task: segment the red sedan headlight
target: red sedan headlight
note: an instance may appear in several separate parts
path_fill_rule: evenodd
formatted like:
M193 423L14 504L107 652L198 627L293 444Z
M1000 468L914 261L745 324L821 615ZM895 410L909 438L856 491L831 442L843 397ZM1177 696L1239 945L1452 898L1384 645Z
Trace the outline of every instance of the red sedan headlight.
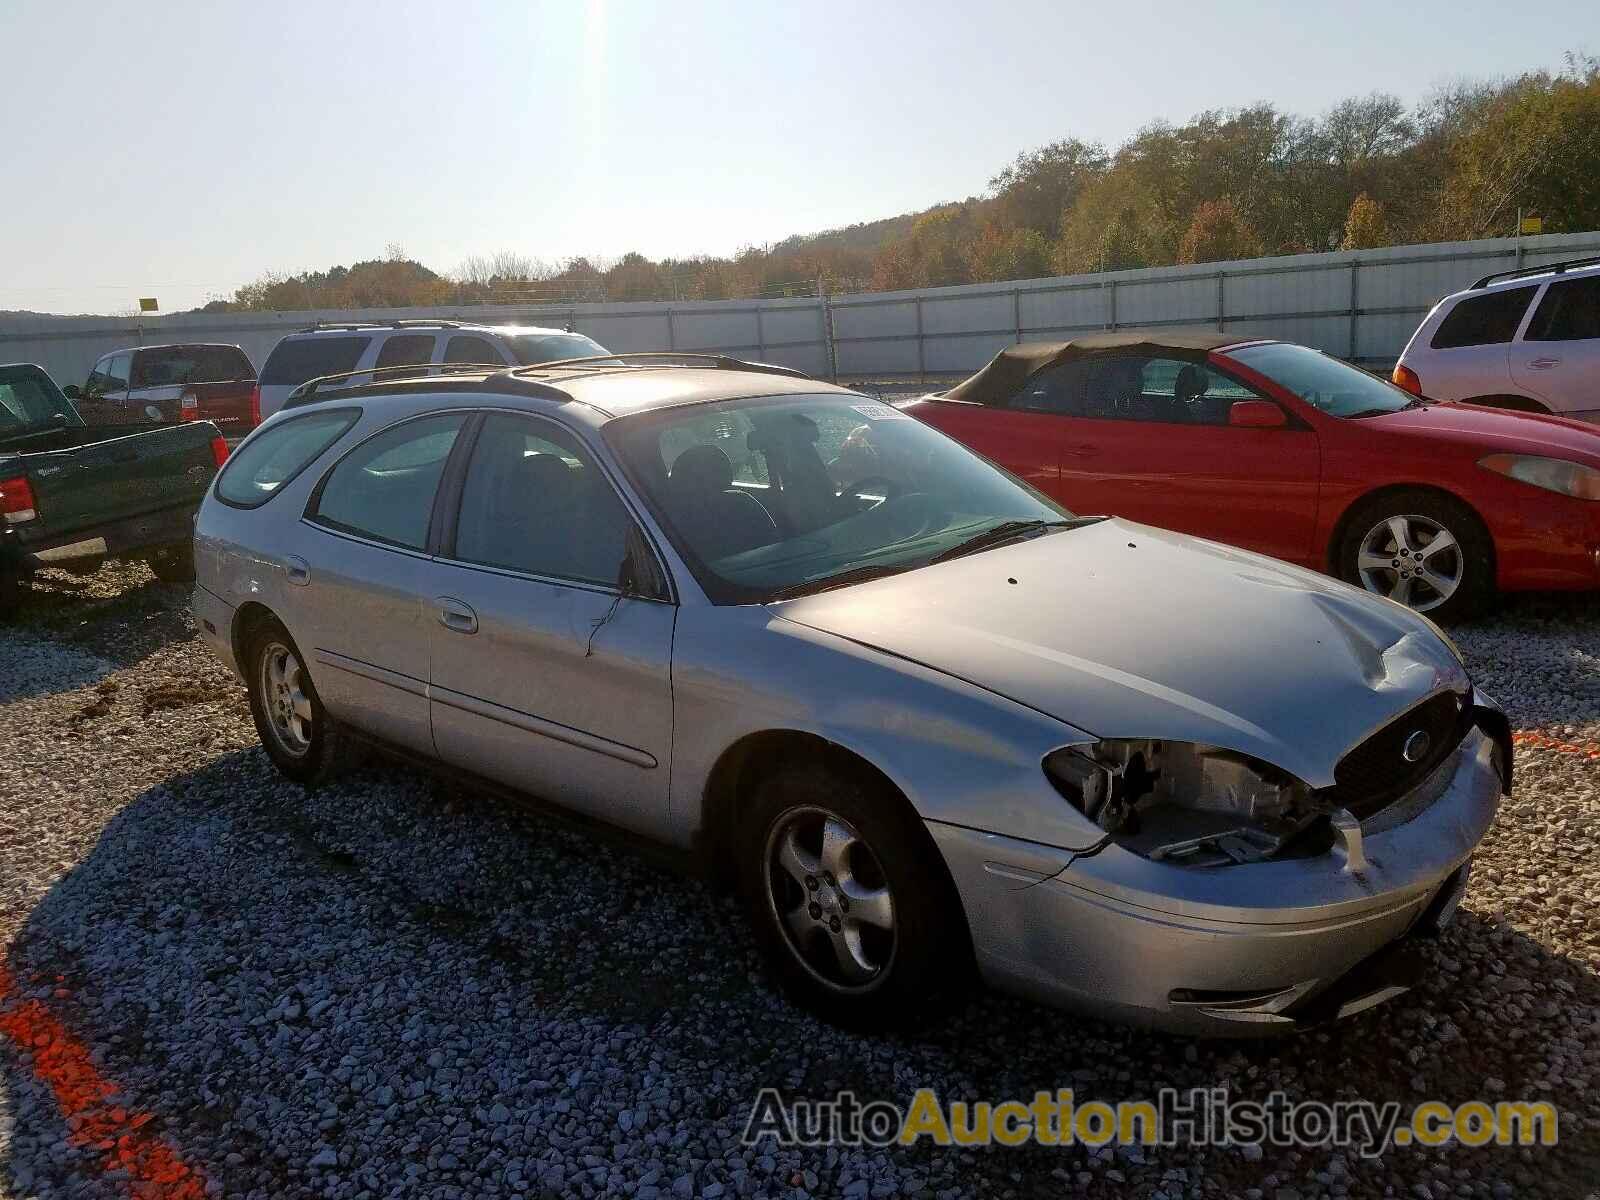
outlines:
M1578 499L1600 501L1600 470L1586 465L1566 460L1537 456L1509 454L1493 454L1479 461L1480 466L1529 484Z

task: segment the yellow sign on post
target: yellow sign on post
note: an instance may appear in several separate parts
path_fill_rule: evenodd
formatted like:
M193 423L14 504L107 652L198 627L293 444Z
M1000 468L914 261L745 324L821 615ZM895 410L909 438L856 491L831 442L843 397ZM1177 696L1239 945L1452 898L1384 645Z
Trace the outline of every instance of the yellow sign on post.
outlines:
M1520 221L1519 233L1523 235L1537 235L1542 233L1543 224L1541 216L1523 216Z
M158 305L157 298L139 298L139 309L141 313L152 313L158 311Z

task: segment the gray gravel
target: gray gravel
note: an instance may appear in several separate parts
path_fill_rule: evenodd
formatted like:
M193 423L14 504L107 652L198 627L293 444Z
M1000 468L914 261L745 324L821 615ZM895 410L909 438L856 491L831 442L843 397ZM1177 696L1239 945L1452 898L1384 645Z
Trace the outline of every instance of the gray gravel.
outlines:
M50 577L0 639L0 962L86 1044L98 1068L220 1195L285 1196L1112 1196L1593 1196L1600 1183L1600 829L1600 764L1565 749L1524 748L1516 791L1483 847L1461 917L1437 946L1422 990L1328 1032L1272 1043L1195 1043L1108 1027L988 994L922 1037L868 1038L838 1032L788 1007L775 993L733 902L645 860L498 801L449 789L411 770L377 766L312 795L281 781L258 748L240 687L191 636L184 593L128 566L85 579ZM1257 1100L1279 1087L1298 1100L1548 1097L1562 1109L1562 1146L1548 1150L1395 1149L1376 1162L1325 1150L1250 1149L895 1151L749 1149L738 1141L751 1100L763 1085L818 1096L844 1089L903 1102L921 1085L953 1098L1003 1098L1071 1085L1080 1100L1140 1098L1162 1087L1224 1086ZM1457 636L1482 685L1510 707L1515 725L1573 745L1600 740L1600 625L1588 600L1524 601ZM0 1038L0 1198L128 1195L129 1183L100 1172L101 1153L76 1141L31 1056Z

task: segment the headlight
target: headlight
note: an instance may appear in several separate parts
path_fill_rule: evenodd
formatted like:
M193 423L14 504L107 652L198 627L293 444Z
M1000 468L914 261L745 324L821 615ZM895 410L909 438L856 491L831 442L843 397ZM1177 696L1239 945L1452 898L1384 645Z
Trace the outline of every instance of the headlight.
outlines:
M1586 465L1561 459L1527 455L1505 454L1494 454L1480 460L1479 465L1501 474L1538 487L1579 499L1600 501L1600 470Z
M1057 750L1044 759L1043 769L1061 794L1111 835L1119 845L1154 860L1193 866L1221 866L1276 856L1299 844L1328 813L1305 784L1263 761L1212 745L1128 738Z

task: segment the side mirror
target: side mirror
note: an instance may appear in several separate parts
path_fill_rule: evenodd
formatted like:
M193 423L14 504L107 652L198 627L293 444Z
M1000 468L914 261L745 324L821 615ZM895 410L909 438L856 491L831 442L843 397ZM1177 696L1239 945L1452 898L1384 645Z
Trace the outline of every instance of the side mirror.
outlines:
M1287 416L1278 405L1264 400L1235 401L1230 407L1228 424L1234 427L1264 429L1269 428L1281 428L1288 424Z
M69 384L63 389L63 393L68 399L76 401L82 398L82 393L79 387L74 384Z

